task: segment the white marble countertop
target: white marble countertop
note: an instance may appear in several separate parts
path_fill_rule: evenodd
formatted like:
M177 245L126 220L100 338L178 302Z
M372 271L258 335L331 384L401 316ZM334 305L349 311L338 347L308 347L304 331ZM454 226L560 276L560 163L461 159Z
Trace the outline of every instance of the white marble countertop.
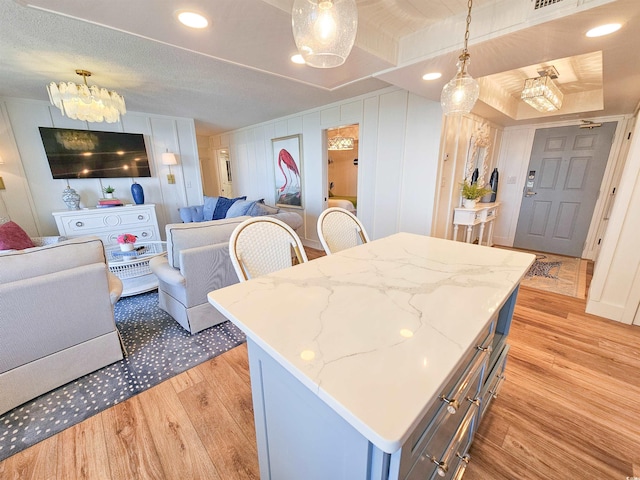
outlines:
M400 448L432 399L480 332L517 286L535 258L529 254L405 233L401 233L243 283L208 293L208 300L261 347L376 446L391 454Z

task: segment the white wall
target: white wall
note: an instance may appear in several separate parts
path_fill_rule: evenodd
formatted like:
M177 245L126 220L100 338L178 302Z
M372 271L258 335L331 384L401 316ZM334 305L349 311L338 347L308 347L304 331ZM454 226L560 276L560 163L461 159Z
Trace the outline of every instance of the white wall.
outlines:
M327 187L327 155L325 137L325 129L351 124L359 124L358 215L372 239L379 238L400 231L430 234L431 228L442 114L440 104L399 89L389 88L370 94L235 131L212 139L212 145L229 144L234 182L234 195L246 195L250 199L264 198L265 202L273 205L275 200L274 169L271 142L274 138L302 133L302 175L304 203L304 224L298 232L306 245L321 249L316 232L316 219L326 206Z
M67 180L53 180L38 130L38 126L124 132L144 134L153 177L135 179L144 187L145 203L155 203L160 229L163 236L165 223L179 222L178 208L190 204L202 203L201 174L193 119L188 119L128 112L119 123L89 123L70 119L61 115L58 109L45 102L7 98L0 100L0 155L4 162L0 167L0 175L4 178L6 190L0 191L0 195L10 218L20 225L32 236L58 234L51 212L67 209L61 198ZM100 179L79 179L68 182L81 196L81 207L93 207L102 195ZM132 181L128 178L101 180L104 186L110 184L116 188L115 196L127 203L133 203L130 188ZM167 150L178 154L179 165L171 167L176 179L176 184L169 185L165 179L169 169L161 164L161 154Z
M586 312L630 324L637 318L638 306L640 302L640 249L637 242L640 237L640 158L640 122L636 122L628 155L605 236L599 257L595 267L588 298Z

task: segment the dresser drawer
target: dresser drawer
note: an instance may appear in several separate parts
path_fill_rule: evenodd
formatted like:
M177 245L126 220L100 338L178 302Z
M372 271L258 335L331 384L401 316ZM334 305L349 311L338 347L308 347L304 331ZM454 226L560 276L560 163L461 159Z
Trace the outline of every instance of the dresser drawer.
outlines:
M403 446L400 463L399 478L404 478L423 452L426 446L437 437L441 441L432 444L433 455L437 456L441 454L467 410L470 403L469 398L473 401L479 396L485 376L497 319L497 314L476 338L476 347L470 350L463 359L460 367L442 389L436 400L432 403L422 420Z
M77 215L61 216L60 218L64 226L65 232L70 235L81 235L90 234L97 231L102 231L106 228L108 229L150 225L154 225L154 220L149 210L137 211L130 212L108 213L98 213L86 215Z

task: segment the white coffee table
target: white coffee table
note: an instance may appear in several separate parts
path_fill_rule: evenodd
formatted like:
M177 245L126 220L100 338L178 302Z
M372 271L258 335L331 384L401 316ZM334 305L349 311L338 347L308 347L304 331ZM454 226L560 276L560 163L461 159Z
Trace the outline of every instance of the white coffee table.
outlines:
M158 287L158 282L157 278L151 271L149 267L149 262L151 258L162 255L166 255L166 242L158 241L150 241L148 242L137 242L135 245L136 250L132 252L121 252L119 245L105 245L105 251L107 256L108 266L110 271L121 279L123 283L123 291L121 297L131 296L152 290Z

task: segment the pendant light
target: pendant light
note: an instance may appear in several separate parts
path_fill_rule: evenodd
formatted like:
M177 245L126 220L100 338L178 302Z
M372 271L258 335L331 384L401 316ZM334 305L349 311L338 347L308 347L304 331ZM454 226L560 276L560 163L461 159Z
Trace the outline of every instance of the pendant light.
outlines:
M358 18L355 0L295 0L292 9L292 27L294 39L299 52L308 66L319 68L330 68L337 67L343 64L350 53L356 37Z
M466 20L466 28L464 40L464 49L458 60L457 65L458 70L454 78L448 82L442 90L441 99L441 104L445 115L459 115L469 113L475 104L479 96L479 83L467 73L467 67L470 57L468 50L469 29L471 20L472 0L468 0L468 12Z

